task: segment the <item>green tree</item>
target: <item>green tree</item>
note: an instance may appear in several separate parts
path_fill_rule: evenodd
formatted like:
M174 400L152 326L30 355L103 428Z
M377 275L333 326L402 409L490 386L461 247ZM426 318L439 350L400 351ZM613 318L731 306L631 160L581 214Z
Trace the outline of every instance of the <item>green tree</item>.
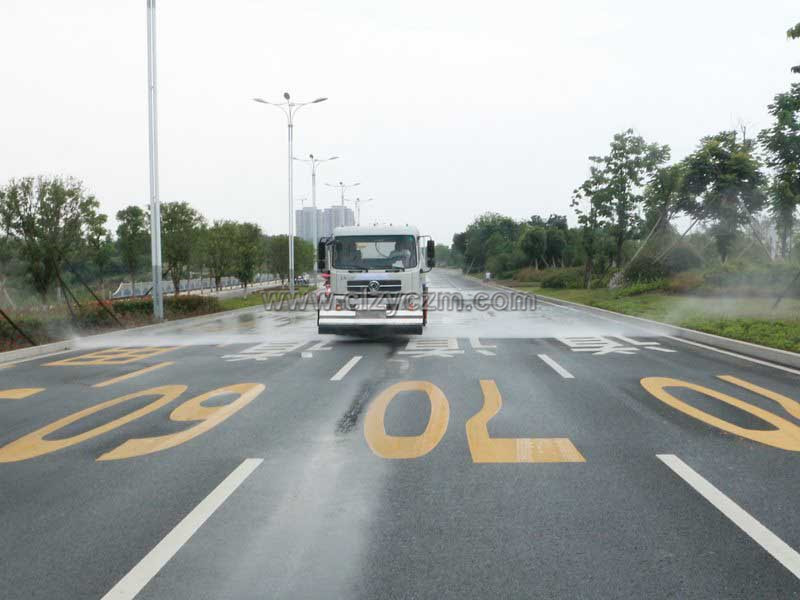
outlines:
M684 165L680 163L659 168L654 172L648 182L644 192L644 204L646 211L646 228L648 232L654 229L654 235L658 236L669 230L670 222L675 215L687 208L683 185L684 175Z
M773 126L760 133L759 140L765 152L765 164L775 173L769 191L770 212L775 222L781 245L781 253L784 258L789 258L791 251L791 240L796 221L796 211L800 203L800 83L794 83L789 92L777 94L768 109L774 120Z
M235 249L238 231L238 224L230 220L214 221L213 225L205 231L203 248L204 252L205 264L209 268L217 290L221 289L222 277L233 274L235 259ZM263 242L258 240L264 253Z
M114 254L114 249L110 231L105 226L108 219L107 215L96 212L89 217L86 226L86 238L85 240L89 255L96 270L96 275L100 285L101 292L100 297L104 299L106 295L105 284L105 279ZM99 209L99 204L95 199L93 206L95 210Z
M117 237L117 246L125 271L130 277L132 293L134 293L135 280L137 272L145 265L147 248L149 241L149 234L145 211L138 206L132 205L117 212L116 217L118 224L116 231Z
M511 218L495 213L486 213L476 218L467 228L463 242L463 254L467 270L472 271L476 270L481 271L485 269L487 258L494 254L506 253L510 254L513 248L513 243L518 237L520 225Z
M529 264L534 265L538 271L539 261L544 260L547 246L547 234L545 228L540 226L527 228L520 238L520 247L524 254Z
M82 247L89 223L96 219L97 202L94 196L87 194L80 181L70 178L40 176L11 180L3 190L0 211L10 236L16 240L20 256L24 261L27 274L35 291L39 294L44 302L53 283L60 277L65 260Z
M565 252L567 245L567 239L566 230L558 227L548 227L546 231L546 246L545 257L554 268L559 264L563 266Z
M289 273L289 239L287 235L269 236L266 243L267 249L267 263L268 267L272 273L277 274L282 281L287 281ZM313 262L314 248L312 244L300 238L295 237L294 241L295 251L295 274L299 274L313 270Z
M163 259L169 271L174 287L175 296L179 295L181 278L187 273L188 266L192 263L193 255L198 249L200 238L200 230L205 221L201 214L185 202L169 202L161 204L162 230L162 247Z
M235 232L233 240L233 269L236 276L245 289L253 282L259 270L263 266L266 256L266 251L261 230L257 224L251 223L240 223L235 225Z
M647 144L642 137L635 134L631 128L614 136L610 146L609 154L602 157L594 156L589 159L602 173L605 189L605 193L595 199L603 202L596 202L597 216L607 223L616 243L615 262L619 268L623 263L623 245L637 221L643 198L642 189L646 177L654 172L658 166L667 161L670 155L669 145Z
M789 39L800 39L800 22L786 32ZM795 73L800 74L800 65L792 67L792 72Z
M590 289L595 260L601 247L599 237L601 225L600 212L600 207L608 206L611 200L609 188L605 173L600 167L594 165L590 167L590 176L573 193L572 204L578 217L580 228L581 251L584 257L584 287Z
M447 245L437 243L435 246L435 256L437 265L442 266L450 266L450 249Z
M725 131L718 134L703 138L697 150L685 159L685 171L684 188L688 195L687 212L696 218L711 224L710 231L715 241L721 261L725 262L738 235L740 226L751 221L753 213L762 209L765 202L763 187L765 180L760 164L754 153L753 140L741 139L736 131Z

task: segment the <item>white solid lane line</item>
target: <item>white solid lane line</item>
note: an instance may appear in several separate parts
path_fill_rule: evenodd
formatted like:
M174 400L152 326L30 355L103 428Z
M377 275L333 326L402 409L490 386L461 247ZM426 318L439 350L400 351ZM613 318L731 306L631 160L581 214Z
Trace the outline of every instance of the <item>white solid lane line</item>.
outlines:
M792 548L694 470L675 455L667 454L656 455L657 457L749 536L792 573L796 577L800 580L800 554Z
M245 460L232 472L171 531L126 575L104 596L101 600L132 600L222 504L257 467L262 463L263 459L250 458Z
M546 354L538 354L538 357L555 371L563 378L568 379L574 379L573 375L552 359Z
M362 358L362 356L354 356L332 377L331 377L330 381L339 381L343 379L348 373Z

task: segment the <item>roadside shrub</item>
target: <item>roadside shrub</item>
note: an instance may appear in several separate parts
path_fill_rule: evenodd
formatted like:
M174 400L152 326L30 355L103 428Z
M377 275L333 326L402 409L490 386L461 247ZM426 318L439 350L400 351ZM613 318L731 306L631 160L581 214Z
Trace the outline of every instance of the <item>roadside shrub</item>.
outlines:
M704 262L696 251L689 246L685 245L678 245L669 251L662 260L664 266L669 273L679 273L693 269L700 268Z
M669 277L669 271L662 262L657 262L653 257L645 256L640 256L625 269L625 277L626 281L633 283L652 282Z
M655 291L662 291L667 289L668 283L664 278L649 282L638 282L619 289L616 293L616 297L626 297L639 295Z
M543 288L555 289L582 288L582 281L583 269L579 267L577 268L561 269L545 277L540 283Z
M183 295L177 297L173 296L164 299L165 312L170 316L185 316L205 314L219 311L219 302L217 296Z
M682 293L688 293L697 290L703 286L704 282L703 276L700 273L696 272L685 272L674 275L667 281L666 291L679 294Z

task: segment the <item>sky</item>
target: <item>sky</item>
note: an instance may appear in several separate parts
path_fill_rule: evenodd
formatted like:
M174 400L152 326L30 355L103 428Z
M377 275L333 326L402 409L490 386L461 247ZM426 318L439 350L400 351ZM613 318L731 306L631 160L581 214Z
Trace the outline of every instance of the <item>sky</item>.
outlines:
M325 96L329 101L302 109L295 121L295 156L342 157L319 168L318 206L337 204L337 192L323 183L361 182L349 196L375 199L362 207L362 223L409 223L445 244L482 212L495 211L523 220L531 215L568 214L571 193L588 175L588 156L603 153L614 133L631 127L647 140L670 145L676 161L692 151L701 137L744 124L753 135L769 123L766 105L795 79L788 69L800 61L800 42L787 41L785 31L800 20L798 0L544 1L532 0L406 0L392 3L363 0L272 2L264 0L157 0L158 90L161 201L189 201L210 220L225 218L258 222L270 235L288 231L286 119L276 108L252 102L254 96L279 101L286 90L299 101ZM110 216L127 205L148 203L146 0L0 0L0 183L29 174L70 175L83 180ZM295 198L310 197L310 172L306 164L295 163Z

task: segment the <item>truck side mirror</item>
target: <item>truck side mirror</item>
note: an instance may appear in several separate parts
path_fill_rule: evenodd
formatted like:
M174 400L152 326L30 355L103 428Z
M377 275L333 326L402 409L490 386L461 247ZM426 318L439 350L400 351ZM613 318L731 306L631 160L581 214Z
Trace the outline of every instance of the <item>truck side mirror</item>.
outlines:
M319 241L317 248L317 271L321 272L326 270L326 242Z
M426 248L426 263L428 268L433 268L435 265L435 244L433 240L428 240Z

